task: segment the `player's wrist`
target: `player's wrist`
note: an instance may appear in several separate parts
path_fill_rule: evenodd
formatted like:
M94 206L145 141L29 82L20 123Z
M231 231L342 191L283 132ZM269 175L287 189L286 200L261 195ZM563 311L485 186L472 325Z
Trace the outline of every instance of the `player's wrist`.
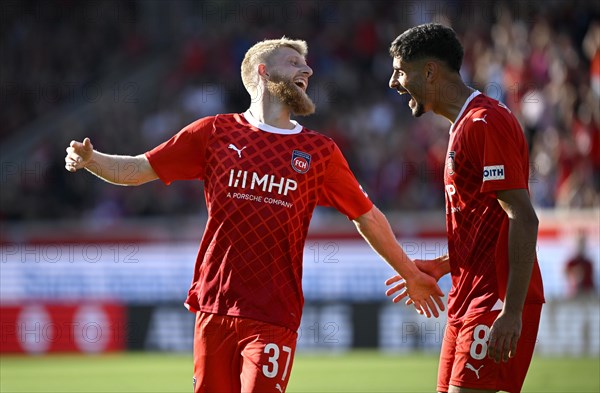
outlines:
M415 279L418 275L422 273L415 263L411 261L411 262L407 263L401 274L405 281L409 282Z
M97 156L96 152L97 151L93 150L92 151L88 158L83 163L83 167L87 169L90 165L97 164L96 160Z
M449 256L450 255L446 254L436 258L434 266L434 276L436 280L440 279L449 272Z
M524 305L516 305L512 303L508 302L506 302L502 310L502 314L507 314L512 316L516 316L520 317L522 315L523 311Z

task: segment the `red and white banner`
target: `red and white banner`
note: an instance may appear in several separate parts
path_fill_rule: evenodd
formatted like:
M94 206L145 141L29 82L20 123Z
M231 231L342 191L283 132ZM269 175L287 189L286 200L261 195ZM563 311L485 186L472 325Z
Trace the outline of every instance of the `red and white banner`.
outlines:
M11 306L4 305L0 307L0 353L22 353L39 354L49 352L74 352L95 353L124 350L127 332L126 325L125 309L123 305L110 303L70 304L31 304Z

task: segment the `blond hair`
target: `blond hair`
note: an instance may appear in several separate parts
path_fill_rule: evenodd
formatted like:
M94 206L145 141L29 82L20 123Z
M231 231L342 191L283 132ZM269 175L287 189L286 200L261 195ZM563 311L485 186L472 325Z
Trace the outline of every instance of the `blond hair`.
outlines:
M241 73L242 81L247 91L252 95L255 93L257 82L255 78L257 65L262 63L266 63L271 55L281 47L288 47L295 50L304 57L306 57L308 50L307 43L302 40L296 40L290 39L285 36L279 39L270 39L259 42L250 48L246 53L241 65Z

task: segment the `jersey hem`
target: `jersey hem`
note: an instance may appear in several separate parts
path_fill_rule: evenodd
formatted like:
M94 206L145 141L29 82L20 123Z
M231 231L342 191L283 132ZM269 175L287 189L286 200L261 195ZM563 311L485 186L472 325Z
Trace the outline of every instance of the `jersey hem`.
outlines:
M357 219L365 214L366 214L372 210L375 205L374 204L369 198L370 205L368 209L362 213L357 215L357 216L353 218L349 216L347 216L350 221L353 221Z
M509 190L521 189L525 189L527 190L528 188L526 184L518 183L500 184L496 187L492 186L484 187L482 186L486 184L486 182L483 182L483 184L479 191L482 193L492 193L500 191Z
M492 307L481 307L472 309L468 312L462 316L458 317L448 315L448 323L457 322L463 322L476 316L487 312L498 311L502 310L492 310ZM537 300L525 301L524 305L545 304L545 299L540 299L542 300Z
M243 318L255 320L264 323L280 326L290 330L294 332L298 332L299 324L295 326L283 323L277 321L269 320L266 318L262 318L254 316L244 313L237 313L229 311L224 312L216 311L213 309L201 307L197 309L193 307L188 303L184 303L184 305L189 311L194 313L201 312L212 314Z
M144 153L145 156L153 170L161 181L167 186L171 184L171 181L166 180L166 179L162 173L153 165L153 156L149 151Z

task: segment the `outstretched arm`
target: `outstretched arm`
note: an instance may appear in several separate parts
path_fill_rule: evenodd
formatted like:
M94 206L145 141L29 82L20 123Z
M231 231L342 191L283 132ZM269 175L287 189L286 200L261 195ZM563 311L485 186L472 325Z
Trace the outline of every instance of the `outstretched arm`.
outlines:
M503 309L491 327L488 349L488 355L497 362L502 361L506 362L509 358L515 356L516 350L522 327L522 313L529 286L532 271L535 261L538 226L538 218L532 206L527 190L523 189L497 191L497 199L509 218L508 250L509 256L509 268L506 297L504 301Z
M85 138L83 142L72 141L66 150L67 154L65 158L65 168L71 172L75 172L80 169L85 169L95 175L109 183L126 186L139 185L154 180L158 178L145 155L132 156L112 155L104 154L94 150L89 138Z
M418 268L406 254L397 241L386 218L377 207L374 206L370 211L354 220L355 225L360 233L376 252L406 280L406 291L414 303L416 308L424 313L429 317L433 314L437 318L439 315L438 308L443 311L444 307L442 299L443 293L437 285L435 279L424 273L420 272Z

